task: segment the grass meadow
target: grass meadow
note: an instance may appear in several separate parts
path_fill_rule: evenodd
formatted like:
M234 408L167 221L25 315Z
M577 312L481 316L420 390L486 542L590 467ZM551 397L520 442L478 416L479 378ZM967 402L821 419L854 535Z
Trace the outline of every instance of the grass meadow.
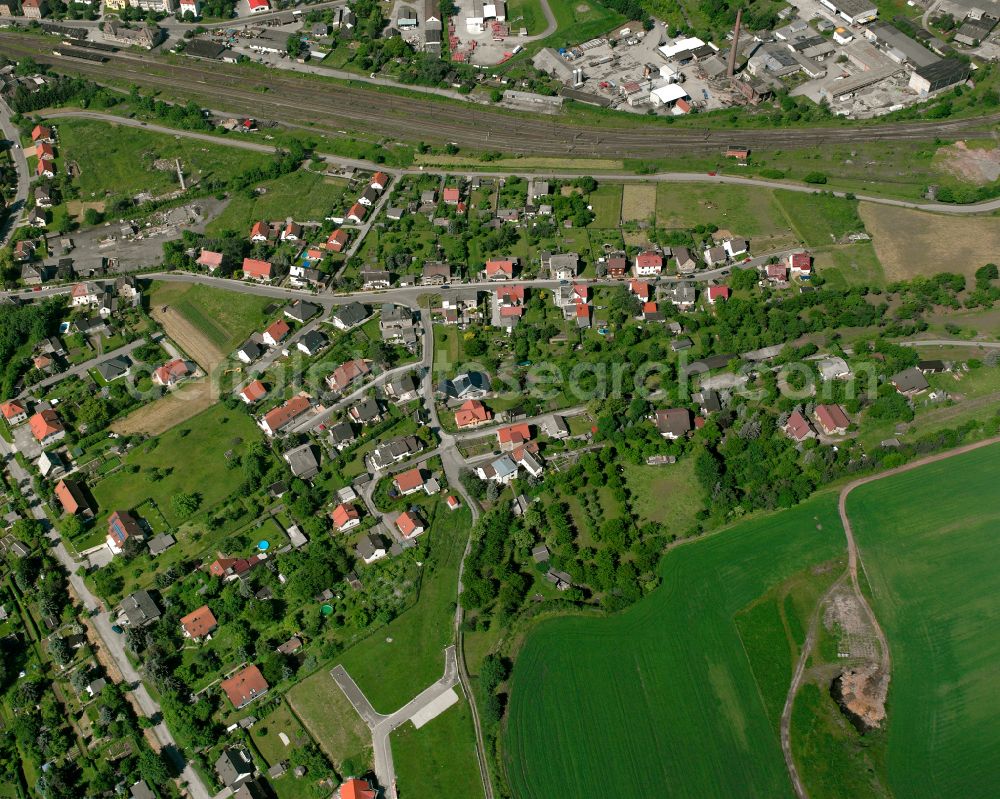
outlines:
M1000 744L1000 696L994 687L1000 653L1000 572L996 567L999 550L1000 494L996 489L996 476L1000 461L1000 446L993 445L861 487L849 496L848 509L870 586L874 607L889 639L894 670L890 687L886 761L890 790L899 797L983 796L995 794Z
M158 282L153 284L150 303L153 307L167 305L175 309L189 322L196 327L216 346L224 352L229 352L242 344L253 331L261 329L270 319L264 315L264 309L274 303L275 299L244 293L224 290L193 283Z
M864 231L864 225L858 213L858 201L844 198L838 198L825 194L810 194L785 190L775 190L774 195L775 200L786 216L793 230L801 241L812 247L833 244L849 233Z
M514 667L504 754L513 794L518 799L590 795L595 787L612 781L618 794L631 796L758 797L773 799L792 795L772 717L777 695L787 689L792 663L803 638L811 593L794 587L802 574L843 554L843 537L836 513L836 496L827 493L793 509L744 522L719 534L677 548L666 556L661 569L662 585L653 594L620 615L607 618L566 617L542 622L528 637ZM752 652L789 652L774 664L753 663ZM762 597L773 606L756 613L752 608Z

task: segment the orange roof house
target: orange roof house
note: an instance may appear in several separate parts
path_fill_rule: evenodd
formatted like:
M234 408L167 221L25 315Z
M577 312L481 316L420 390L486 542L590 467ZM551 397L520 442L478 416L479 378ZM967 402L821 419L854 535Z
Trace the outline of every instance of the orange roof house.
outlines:
M56 486L54 492L56 497L67 514L74 515L82 511L87 512L91 510L88 500L80 487L77 483L73 482L68 483L64 480L60 480Z
M256 665L250 665L221 683L222 689L236 709L242 708L249 704L268 690L268 684Z
M339 789L339 799L376 799L377 794L366 781L356 778L352 778L343 783Z
M491 420L493 415L487 407L481 402L477 400L468 400L455 412L455 424L459 428L473 427Z
M501 428L497 432L497 437L501 450L507 451L524 444L530 441L532 437L530 427L527 423L520 423Z
M273 276L273 267L271 263L263 260L248 258L244 258L242 269L244 277L260 280L270 280Z
M49 141L53 140L52 131L50 127L39 125L35 125L31 132L32 141L36 143L40 141Z
M252 404L260 400L267 394L267 390L264 384L259 380L255 380L249 384L240 392L240 396L246 404Z
M169 386L174 384L190 372L188 365L183 359L175 359L157 368L152 375L152 381L162 386Z
M417 536L424 532L423 522L416 515L409 512L403 512L397 518L395 523L403 538L409 538Z
M306 397L299 395L291 398L281 405L273 409L265 415L261 421L260 425L268 435L273 436L299 416L309 410L310 402Z
M815 416L820 426L827 435L840 434L845 433L850 425L850 420L847 416L842 408L839 404L826 404L815 407Z
M266 241L270 231L268 224L262 221L258 221L251 227L250 237L252 241Z
M267 344L276 345L284 339L290 332L290 327L284 319L279 319L274 322L264 331L263 339Z
M414 468L396 475L393 481L398 491L403 495L407 495L423 488L425 482L422 470L418 468Z
M54 409L46 409L33 415L29 421L29 426L33 435L37 441L43 444L54 441L65 435L65 429Z
M223 253L202 249L196 263L201 266L205 267L211 271L221 267L223 259Z
M486 262L485 268L486 276L490 279L512 279L515 265L513 260L509 259L491 259Z
M5 419L8 423L15 424L25 420L27 417L27 412L24 406L15 400L11 400L0 404L0 412L2 412Z
M331 514L331 518L337 530L342 532L355 526L360 523L360 515L357 509L352 505L342 503L335 508Z
M202 638L214 631L217 627L217 621L213 613L207 605L204 605L180 619L181 626L185 636L197 640Z
M331 233L327 240L326 244L327 248L337 253L341 252L348 243L349 237L346 231L341 228Z

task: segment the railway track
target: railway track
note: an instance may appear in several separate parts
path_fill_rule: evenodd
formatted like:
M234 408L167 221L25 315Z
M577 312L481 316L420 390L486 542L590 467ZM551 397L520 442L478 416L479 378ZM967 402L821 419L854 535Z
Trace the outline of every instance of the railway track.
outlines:
M106 63L91 63L55 55L46 41L0 32L0 53L15 58L31 57L59 71L102 81L127 81L185 100L196 99L216 110L276 119L332 134L350 130L406 141L418 138L453 142L463 147L538 155L619 158L655 158L683 152L717 151L735 138L752 148L786 148L829 145L878 140L921 140L952 137L1000 122L1000 114L972 119L811 128L779 129L716 130L643 124L628 129L573 124L553 118L515 114L491 107L447 101L436 97L399 95L341 83L336 84L298 73L262 72L237 65L207 64L146 54L119 52L110 55Z

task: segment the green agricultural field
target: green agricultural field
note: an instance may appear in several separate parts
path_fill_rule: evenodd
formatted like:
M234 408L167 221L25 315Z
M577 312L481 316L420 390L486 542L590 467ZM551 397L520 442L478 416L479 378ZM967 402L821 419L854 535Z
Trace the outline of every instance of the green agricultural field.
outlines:
M409 723L392 734L391 742L400 791L403 796L421 797L444 796L472 799L484 796L477 761L472 721L467 702L463 699L419 729Z
M626 483L633 497L632 503L641 523L655 522L663 526L668 534L684 535L696 521L701 504L702 491L693 472L693 458L684 458L679 463L663 466L625 465Z
M187 182L215 177L225 179L236 173L267 164L271 157L265 154L162 134L136 128L114 125L101 121L81 119L59 119L58 124L59 137L58 152L61 161L75 161L80 166L80 175L73 183L79 187L81 199L85 201L108 194L134 194L145 190L158 194L174 189L178 185L176 171L155 169L154 160L180 158ZM114 147L108 147L113 136Z
M872 287L880 287L885 285L885 274L872 245L869 241L855 244L833 246L814 251L814 261L817 274L821 275L828 285L835 288L842 289L857 285Z
M781 235L787 237L791 232L788 221L776 202L773 190L737 185L706 185L675 183L659 183L657 187L656 213L658 225L670 228L690 228L704 224L712 224L730 230L736 235L752 237Z
M223 212L206 227L210 235L234 230L238 232L248 231L254 221L265 220L280 220L291 217L300 222L311 220L320 222L333 211L341 208L348 181L323 176L315 173L300 170L260 185L266 192L254 196L244 193L234 196Z
M274 303L274 299L251 294L212 288L201 284L153 282L150 304L154 308L166 305L176 310L189 322L196 327L214 344L225 352L229 352L243 343L252 332L259 329L268 319L264 314L264 309Z
M781 797L793 795L766 700L789 685L792 658L778 669L758 669L770 682L761 686L746 651L789 647L789 629L801 638L806 622L799 618L783 629L773 617L747 627L766 642L742 641L736 617L770 591L811 567L838 557L844 550L834 494L825 494L787 511L750 520L718 534L680 547L667 554L661 567L662 586L636 606L611 618L564 617L543 622L529 635L514 667L504 753L513 795L519 799L585 796L611 779L620 795L650 797Z
M787 218L793 230L799 239L809 246L822 246L836 243L849 233L864 231L864 224L858 214L858 201L844 198L838 198L823 194L809 194L784 190L775 190L774 195L775 199Z
M996 533L1000 520L1000 494L995 487L1000 458L1000 446L993 445L864 486L851 493L847 507L871 589L874 610L887 633L894 667L889 695L886 761L890 789L898 797L991 796L996 785L997 754L1000 750L1000 696L995 687L996 665L1000 658L1000 572L995 568L1000 547Z
M227 469L225 452L232 449L240 453L246 445L260 438L262 434L247 414L217 405L175 427L153 440L155 446L147 452L151 442L141 444L131 451L125 460L126 466L97 483L92 490L100 508L96 525L100 530L108 514L116 510L133 508L148 500L154 501L170 525L178 525L184 520L177 516L171 505L171 498L178 493L197 493L201 499L199 511L214 506L234 492L242 480L242 470ZM155 482L148 477L153 468L159 469L163 477ZM139 466L139 471L130 474L131 466Z
M377 629L366 639L345 652L331 667L339 663L344 666L379 712L392 713L442 676L444 668L444 649L453 642L453 622L456 598L458 570L469 534L470 514L466 507L452 513L441 501L429 526L431 554L425 564L417 603L385 627Z

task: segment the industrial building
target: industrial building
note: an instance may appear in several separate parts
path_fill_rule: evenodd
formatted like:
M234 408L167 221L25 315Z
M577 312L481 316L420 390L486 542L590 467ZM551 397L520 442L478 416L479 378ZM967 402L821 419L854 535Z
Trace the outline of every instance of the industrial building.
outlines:
M918 68L910 77L909 88L920 94L927 94L961 82L967 79L970 73L970 66L957 59L950 58L940 60L930 65Z
M878 14L876 6L864 0L820 0L821 4L852 25L858 25L870 22L876 19Z

